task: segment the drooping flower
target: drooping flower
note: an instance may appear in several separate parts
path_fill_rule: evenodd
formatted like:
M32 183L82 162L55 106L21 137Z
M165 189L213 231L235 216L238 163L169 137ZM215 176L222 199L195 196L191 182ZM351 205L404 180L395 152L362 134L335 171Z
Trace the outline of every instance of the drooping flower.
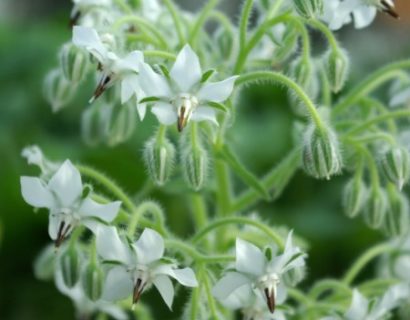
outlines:
M222 279L218 281L213 289L213 295L220 300L224 300L230 296L235 290L245 285L249 285L253 288L258 289L264 297L270 312L274 313L278 298L278 286L280 285L282 276L289 271L292 270L303 268L305 264L305 255L298 247L294 247L292 243L292 233L289 233L283 254L276 254L277 248L270 248L264 253L256 246L248 242L238 238L236 242L236 260L235 267L236 271L229 271Z
M378 10L385 12L395 18L399 17L395 9L393 0L347 0L343 1L339 0L326 0L324 3L324 12L322 19L327 22L332 30L338 30L346 24L348 24L354 21L355 28L359 29L366 27L372 23L376 16Z
M217 124L215 109L215 105L227 100L233 91L234 83L237 77L234 76L219 82L208 83L206 73L202 74L199 58L189 45L186 45L178 55L169 75L161 75L155 72L148 64L142 63L140 66L140 84L142 89L148 97L155 98L154 104L152 111L161 123L167 125L171 125L177 122L178 131L182 131L189 121L201 121L206 120Z
M112 0L73 0L74 5L70 16L70 26L73 26L77 24L80 18L91 10L101 8L107 8L111 6L112 4Z
M189 268L178 269L175 263L167 262L163 257L165 251L163 238L156 231L147 228L143 232L138 241L131 243L120 237L115 227L101 227L97 233L97 253L106 261L117 262L118 264L108 271L103 294L103 299L110 301L116 301L124 299L132 295L133 302L137 303L142 293L153 285L155 286L169 308L171 309L174 296L174 289L170 277L175 279L184 286L193 287L197 287L197 281L193 270Z
M69 160L66 160L55 173L47 183L42 179L35 177L21 177L21 189L24 200L29 204L37 208L45 208L49 209L49 224L48 231L50 236L58 247L63 241L77 226L83 225L94 232L101 220L109 224L117 216L121 203L118 201L105 204L98 203L91 199L90 195L83 195L83 186L80 173L72 164Z
M102 75L90 103L96 99L108 88L116 82L121 82L121 103L124 104L134 96L142 93L139 87L138 74L138 66L145 60L141 51L133 51L122 58L121 58L109 48L105 45L95 29L87 27L75 26L73 30L73 43L78 46L86 49L98 62Z
M61 270L57 269L55 273L55 282L56 286L60 292L69 297L73 302L80 319L83 317L87 317L87 318L97 312L102 312L107 314L114 319L119 320L124 320L128 319L127 314L119 307L109 302L101 300L93 301L88 298L85 293L79 281L75 286L71 288L67 287L63 279L63 276Z

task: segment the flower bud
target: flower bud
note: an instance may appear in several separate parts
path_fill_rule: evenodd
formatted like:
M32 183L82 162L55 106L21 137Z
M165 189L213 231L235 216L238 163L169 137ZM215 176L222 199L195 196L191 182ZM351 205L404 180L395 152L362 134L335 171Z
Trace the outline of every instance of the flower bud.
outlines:
M383 229L386 234L391 237L400 236L406 234L409 229L409 204L407 198L400 192L397 189L394 185L389 185L388 190L388 207L384 224Z
M110 146L114 146L121 143L125 141L131 137L135 129L137 121L137 112L135 107L130 103L123 105L118 105L113 106L111 116L110 114L107 135L107 144Z
M371 228L375 229L379 229L382 225L384 221L388 208L388 202L387 197L385 191L381 188L374 188L370 193L368 198L365 204L364 219L367 225Z
M81 283L84 291L86 295L90 300L95 301L101 297L103 289L104 279L104 274L100 266L95 261L91 261L86 267L83 271L81 279Z
M199 141L197 144L193 145L190 143L184 143L182 148L181 157L181 164L184 175L187 182L193 190L198 191L202 188L205 182L207 176L208 170L208 155L206 150Z
M345 213L349 218L353 218L357 216L363 209L367 199L368 195L368 191L366 185L362 179L355 177L348 182L345 187L343 193L343 204Z
M339 143L335 132L329 127L324 127L321 129L317 128L315 124L310 124L306 131L304 138L303 155L302 159L304 170L310 175L321 180L323 178L330 179L330 176L337 174L342 170L342 159L339 147Z
M308 19L313 18L317 16L322 14L324 6L323 1L325 0L293 0L293 3L298 14L303 17Z
M62 48L59 55L60 59L60 65L64 75L67 80L72 83L78 83L86 77L88 71L89 61L89 57L87 53L71 43L66 43Z
M171 175L173 170L175 159L175 147L166 137L162 137L158 135L149 139L145 145L144 154L144 158L147 169L149 174L151 178L157 185L162 186L167 182Z
M53 279L54 274L55 262L55 245L49 245L44 248L36 258L33 266L34 270L34 274L37 279L45 281L45 280L49 280Z
M59 69L55 69L48 73L45 79L44 84L44 95L46 99L50 104L52 108L53 112L57 112L69 103L73 97L75 92L76 87L68 81L65 78Z
M81 120L81 132L83 140L89 145L94 146L101 143L105 140L108 129L109 119L111 115L111 111L112 107L98 100L97 102L88 107L83 113Z
M66 250L61 254L59 261L60 266L62 273L64 283L67 287L72 288L78 281L80 277L80 258L78 250L76 249L74 245L70 243Z
M381 162L382 169L388 180L397 185L399 189L402 189L403 185L409 181L410 177L410 156L409 151L402 147L397 147L391 149L383 155Z
M343 88L348 77L349 69L349 60L347 54L344 49L340 49L336 51L334 50L328 50L324 57L325 61L324 63L326 75L328 79L331 90L336 93L340 92Z

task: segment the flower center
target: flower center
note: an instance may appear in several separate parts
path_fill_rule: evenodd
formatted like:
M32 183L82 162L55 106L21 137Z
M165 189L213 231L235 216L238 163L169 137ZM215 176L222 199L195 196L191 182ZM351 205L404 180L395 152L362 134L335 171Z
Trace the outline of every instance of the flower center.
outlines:
M181 132L182 131L191 117L193 113L197 107L199 103L198 99L194 96L189 94L181 94L180 96L173 101L173 105L176 107L178 116L178 123L177 121L178 131Z
M277 286L280 282L279 276L275 273L269 273L260 277L257 281L257 286L264 296L265 296L268 307L270 312L274 313L276 305L277 290Z

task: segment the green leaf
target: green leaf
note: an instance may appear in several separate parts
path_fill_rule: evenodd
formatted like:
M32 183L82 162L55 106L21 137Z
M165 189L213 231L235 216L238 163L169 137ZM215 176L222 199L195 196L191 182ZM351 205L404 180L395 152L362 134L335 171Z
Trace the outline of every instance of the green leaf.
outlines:
M227 112L228 110L228 108L224 105L220 103L209 101L211 102L207 102L207 106L208 105L213 108L217 109L223 112Z
M215 69L211 69L209 70L204 73L203 74L200 82L203 83L207 82L216 71Z
M260 182L260 179L259 179L246 169L233 152L225 145L220 152L220 153L223 158L228 164L236 174L237 176L241 178L243 182L247 184L264 198L269 201L271 198L270 194Z
M159 98L155 97L147 97L142 99L138 102L140 103L155 102L160 100Z
M165 65L161 64L160 63L159 67L163 75L168 79L170 79L170 76L168 68Z

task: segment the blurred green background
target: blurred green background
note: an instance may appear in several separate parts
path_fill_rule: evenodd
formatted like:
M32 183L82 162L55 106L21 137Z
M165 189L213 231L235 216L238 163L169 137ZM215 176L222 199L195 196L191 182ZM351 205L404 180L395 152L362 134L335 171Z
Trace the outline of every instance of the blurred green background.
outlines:
M29 167L20 156L22 147L32 144L38 144L50 159L59 160L69 158L73 161L86 163L104 171L122 185L130 194L137 193L147 177L141 159L142 144L153 131L156 122L151 119L138 125L132 139L126 143L112 149L102 146L91 148L82 143L80 128L81 111L85 108L91 89L80 93L70 106L54 115L42 96L42 84L45 73L57 64L57 51L62 43L70 39L72 32L66 27L71 6L70 1L35 0L0 0L0 319L20 320L73 319L74 313L69 299L58 293L53 284L38 281L33 277L32 264L37 254L49 241L47 231L47 214L34 214L32 208L23 202L20 193L19 176L37 174L35 168ZM338 277L366 247L381 240L382 236L366 228L360 219L350 220L342 214L340 196L346 177L341 176L329 182L318 182L299 172L286 189L284 195L274 203L262 203L256 209L265 218L276 224L288 226L307 239L310 245L308 278L301 286L308 286L319 277ZM291 145L292 116L287 105L287 96L282 90L263 87L256 90L248 88L239 102L240 114L230 134L230 140L241 155L245 164L260 175L285 156ZM391 61L410 57L410 7L408 1L402 0L396 2L402 17L402 21L394 21L380 14L376 24L365 30L353 32L349 27L339 33L339 38L350 53L352 61L352 71L350 85L375 68ZM162 191L155 191L152 197L160 200L167 211L167 219L172 229L182 237L191 233L189 206L171 192L171 187ZM239 1L224 0L221 6L234 18L238 16ZM182 5L189 10L194 10L204 1L185 1ZM163 306L157 308L156 315L171 317ZM150 293L146 299L158 299L157 293ZM323 38L317 37L317 43L323 43Z

